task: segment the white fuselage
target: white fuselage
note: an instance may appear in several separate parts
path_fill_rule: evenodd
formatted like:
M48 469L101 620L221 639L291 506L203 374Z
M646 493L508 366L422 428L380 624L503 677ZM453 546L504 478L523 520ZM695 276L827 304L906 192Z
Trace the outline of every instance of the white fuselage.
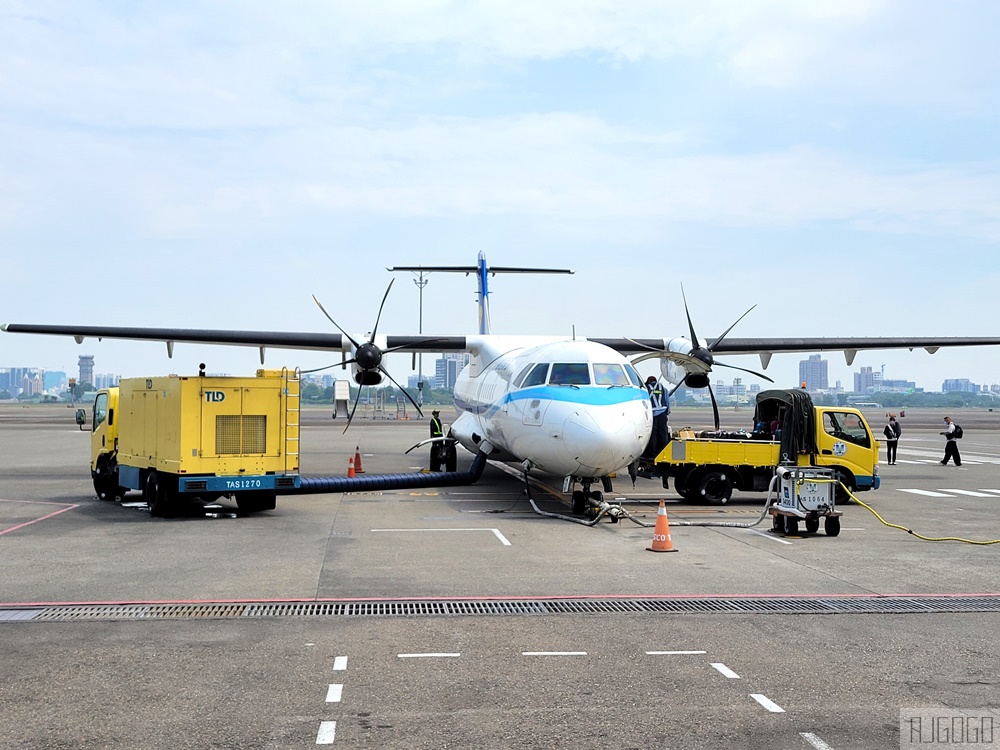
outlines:
M470 338L472 361L459 375L455 387L455 401L460 413L450 430L465 448L475 453L484 439L492 446L496 457L526 462L530 468L555 475L588 478L605 477L628 466L643 453L651 432L652 417L648 394L635 370L621 354L601 344L582 340L481 335Z

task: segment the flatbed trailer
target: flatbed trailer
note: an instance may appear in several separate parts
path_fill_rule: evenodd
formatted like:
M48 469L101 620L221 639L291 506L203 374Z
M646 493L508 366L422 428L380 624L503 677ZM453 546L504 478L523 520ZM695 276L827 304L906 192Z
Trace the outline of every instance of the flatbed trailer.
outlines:
M651 472L663 479L665 485L673 478L675 491L686 499L717 504L726 504L734 491L767 492L778 466L815 466L829 468L836 479L853 492L877 489L881 483L878 474L879 444L861 412L851 407L814 406L807 392L796 390L770 390L759 393L754 419L754 429L747 431L705 431L697 433L689 428L674 431L670 442L654 460ZM847 492L838 487L837 502L848 502ZM776 431L762 427L772 423L778 424Z

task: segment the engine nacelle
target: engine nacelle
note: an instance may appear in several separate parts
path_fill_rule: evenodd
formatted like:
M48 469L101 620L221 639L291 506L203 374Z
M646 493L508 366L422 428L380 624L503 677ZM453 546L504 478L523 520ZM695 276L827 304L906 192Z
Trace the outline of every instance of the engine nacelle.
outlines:
M710 379L708 373L690 373L685 376L684 381L685 385L690 388L695 389L708 387L710 383Z
M384 378L382 373L377 370L362 370L356 363L351 365L352 373L352 377L355 383L360 386L376 386L382 383Z

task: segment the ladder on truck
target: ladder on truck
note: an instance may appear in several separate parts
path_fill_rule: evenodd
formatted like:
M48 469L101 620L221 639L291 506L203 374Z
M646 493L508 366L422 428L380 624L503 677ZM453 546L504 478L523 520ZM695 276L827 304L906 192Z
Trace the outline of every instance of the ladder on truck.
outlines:
M282 367L282 376L284 385L282 393L284 400L284 433L285 437L284 466L285 473L299 473L301 411L300 404L301 380L301 371L298 366L291 373L287 367Z

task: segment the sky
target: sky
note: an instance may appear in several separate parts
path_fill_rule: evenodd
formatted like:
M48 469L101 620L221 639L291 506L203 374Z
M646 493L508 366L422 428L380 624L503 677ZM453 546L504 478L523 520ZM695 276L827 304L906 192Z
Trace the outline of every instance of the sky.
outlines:
M670 338L687 334L682 284L698 336L715 338L754 304L730 336L999 336L995 299L1000 291L1000 58L996 53L1000 6L987 0L705 0L701 2L578 0L388 0L384 2L71 2L6 0L0 13L0 322L334 332L311 295L349 332L371 331L394 265L474 264L479 251L493 264L572 268L573 276L497 276L491 294L493 332ZM93 354L96 372L135 376L207 370L249 375L260 365L256 349L177 345L171 361L163 345L0 334L0 367L35 366L75 373L78 354ZM830 381L853 387L852 374L864 365L935 392L946 377L1000 384L1000 347L938 351L860 352L851 368L840 353L828 353ZM476 324L474 279L437 273L423 290L423 333L473 334ZM417 334L421 307L413 274L397 274L378 332ZM272 350L266 364L316 368L340 360L338 355ZM783 388L797 384L799 355L775 355L766 372ZM394 356L389 370L402 383L412 373L410 356ZM757 357L722 360L760 370Z

